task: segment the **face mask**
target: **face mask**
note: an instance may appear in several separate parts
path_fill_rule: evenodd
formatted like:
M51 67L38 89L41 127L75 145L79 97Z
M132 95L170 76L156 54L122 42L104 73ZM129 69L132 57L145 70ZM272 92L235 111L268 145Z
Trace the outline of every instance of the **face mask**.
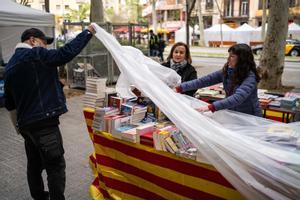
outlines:
M42 45L36 40L34 40L33 47L40 47Z
M42 41L38 39L34 39L33 42L33 47L42 47L46 48L46 46Z

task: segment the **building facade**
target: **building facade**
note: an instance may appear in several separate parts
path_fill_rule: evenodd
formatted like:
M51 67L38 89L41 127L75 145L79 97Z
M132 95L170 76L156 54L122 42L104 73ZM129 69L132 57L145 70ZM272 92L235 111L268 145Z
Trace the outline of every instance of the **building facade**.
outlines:
M77 10L79 10L82 5L82 4L91 2L89 1L91 0L49 0L49 7L50 13L51 13L57 16L62 16L68 13L69 13L70 9ZM28 0L28 6L39 10L44 10L45 12L45 0Z
M237 27L243 24L243 23L247 23L254 27L256 26L260 26L262 22L262 12L263 14L262 7L263 5L262 0L224 0L223 3L223 20L224 22L232 27ZM289 1L289 22L294 22L299 24L300 22L300 0L286 0ZM270 5L269 4L270 0L266 0L267 16L268 14L268 9Z
M262 0L201 0L201 11L203 18L204 28L208 28L215 24L221 23L221 21L226 24L234 28L246 23L254 27L261 25L262 17ZM169 27L174 27L178 28L184 26L185 22L185 0L158 0L155 7L157 15L157 19L158 27L173 29ZM289 14L289 22L294 22L300 25L300 0L288 0L290 9ZM146 2L143 12L143 17L147 18L150 24L152 24L152 10L150 1ZM197 15L197 2L191 15L191 21L195 24L199 23ZM269 1L271 0L266 0L267 8L269 7Z
M168 31L173 32L183 26L185 22L184 0L157 0L155 7L156 14L157 18L157 27L168 30ZM150 25L151 23L152 25L152 5L150 1L148 1L144 4L144 8L142 11L142 17L147 18Z

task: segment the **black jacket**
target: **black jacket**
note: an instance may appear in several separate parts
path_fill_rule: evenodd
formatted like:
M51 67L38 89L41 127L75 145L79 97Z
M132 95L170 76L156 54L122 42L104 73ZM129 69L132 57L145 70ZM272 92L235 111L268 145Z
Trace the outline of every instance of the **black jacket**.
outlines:
M192 80L197 79L197 73L195 69L191 64L187 64L187 65L183 70L179 70L177 73L181 76L181 81L182 83L185 82ZM184 92L182 93L190 96L193 96L196 91L197 90L193 90ZM170 61L167 62L163 63L162 64L162 65L170 68Z
M5 84L4 89L5 107L9 110L17 109L17 124L19 128L23 127L41 120L56 118L67 111L65 98L57 72L57 67L70 61L78 54L79 54L91 38L92 34L87 30L85 30L69 43L58 49L53 49L49 50L41 47L27 48L17 48L14 54L6 66L4 78Z

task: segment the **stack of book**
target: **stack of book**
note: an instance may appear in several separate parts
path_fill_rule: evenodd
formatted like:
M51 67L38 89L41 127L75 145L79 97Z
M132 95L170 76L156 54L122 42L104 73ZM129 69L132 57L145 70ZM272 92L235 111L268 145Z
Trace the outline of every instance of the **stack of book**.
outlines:
M146 145L147 146L154 147L153 134L153 132L150 132L140 135L140 144Z
M273 101L278 98L278 96L273 94L269 94L262 92L265 90L261 90L258 94L259 102L261 106L267 106ZM278 103L274 103L275 106Z
M123 127L128 126L126 127L130 126L131 116L126 116L121 114L119 115L112 116L109 118L105 118L104 120L106 121L105 124L108 124L108 127L106 131L112 134L113 137L121 139L121 133L126 129L121 127ZM127 129L125 130L130 130L128 129Z
M123 139L126 138L126 136L124 137L122 137L123 133L127 131L134 131L130 129L135 129L136 127L135 125L129 124L127 125L126 125L119 127L115 129L111 132L112 136L119 139ZM127 137L128 138L129 138L129 136ZM134 140L133 138L132 140ZM126 140L128 141L130 140Z
M280 108L281 106L281 100L278 98L274 100L269 103L268 106L271 107Z
M287 96L282 98L280 104L281 102L281 106L282 108L291 109L295 107L296 107L297 97L291 96Z
M136 124L143 120L145 117L147 110L147 106L137 105L136 107L135 105L132 115L131 122L132 124Z
M130 102L126 102L121 105L121 113L127 116L131 116L131 122L132 124L136 124L143 120L145 117L147 110L147 106L137 104L137 103Z
M120 111L116 108L112 107L104 107L102 108L97 108L95 109L95 113L92 128L95 130L100 131L104 131L106 129L104 121L104 118L108 116L118 114L119 112Z
M83 99L83 103L85 107L91 107L93 108L98 107L102 107L104 106L105 98L106 83L106 79L96 78L87 78L86 83L86 91Z
M122 132L121 137L121 139L129 142L136 143L140 143L140 138L137 132L136 133L136 128L131 128L133 129L130 129L126 131Z

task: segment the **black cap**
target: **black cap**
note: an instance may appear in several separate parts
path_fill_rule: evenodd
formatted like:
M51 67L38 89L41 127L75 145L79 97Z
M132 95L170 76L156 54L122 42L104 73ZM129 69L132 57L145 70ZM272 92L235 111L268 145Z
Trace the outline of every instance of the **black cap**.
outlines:
M46 41L47 44L51 44L54 40L54 38L53 37L49 37L45 36L45 34L40 30L36 28L32 28L25 30L22 35L21 38L21 42L23 42L27 40L31 37L34 37L39 38L45 41Z

